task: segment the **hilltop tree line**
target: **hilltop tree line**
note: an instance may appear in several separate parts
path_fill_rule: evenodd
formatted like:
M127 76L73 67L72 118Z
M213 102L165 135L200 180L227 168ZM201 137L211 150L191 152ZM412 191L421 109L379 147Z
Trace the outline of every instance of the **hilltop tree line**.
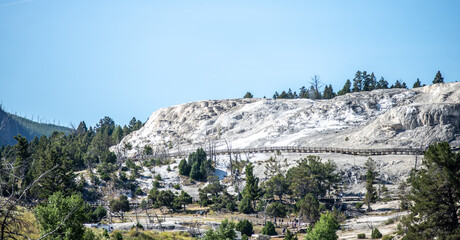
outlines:
M319 76L315 75L311 78L309 89L304 86L300 88L298 93L289 89L280 93L276 91L273 95L272 99L297 99L301 98L316 99L331 99L337 96L344 95L348 93L354 92L371 91L377 89L402 88L407 89L408 87L404 81L396 80L391 86L389 83L384 77L377 78L373 72L369 73L366 71L362 71L358 70L352 80L348 79L347 80L342 88L337 93L335 93L331 84L326 84L321 81ZM432 84L443 83L444 79L438 70ZM412 87L413 88L423 87L418 77ZM244 96L244 98L253 98L253 93L247 92Z

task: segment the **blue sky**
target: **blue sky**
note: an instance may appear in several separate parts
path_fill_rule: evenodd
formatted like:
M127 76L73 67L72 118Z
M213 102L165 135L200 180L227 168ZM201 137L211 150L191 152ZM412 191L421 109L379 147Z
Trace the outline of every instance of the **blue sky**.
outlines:
M347 78L352 79L357 70L366 70L383 77L392 84L396 79L405 81L410 87L418 77L424 83L430 83L439 69L448 82L460 81L460 1L243 1L116 1L90 0L68 1L46 0L0 0L0 99L5 109L28 116L66 125L84 120L92 126L101 118L110 115L118 124L126 124L133 116L144 121L158 108L199 100L237 98L250 90L256 97L271 96L275 92L309 85L310 78L317 73L323 82L332 84L335 91L340 90Z

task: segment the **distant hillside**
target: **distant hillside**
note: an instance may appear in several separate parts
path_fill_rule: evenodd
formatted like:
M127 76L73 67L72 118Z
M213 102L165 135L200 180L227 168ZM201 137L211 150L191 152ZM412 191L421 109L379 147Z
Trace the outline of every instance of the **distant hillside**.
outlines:
M29 140L32 140L35 136L39 137L43 135L49 136L55 131L63 132L67 134L70 133L71 129L66 127L59 126L51 124L46 124L38 123L16 115L8 113L4 111L0 107L0 146L5 145L12 145L16 143L14 136L20 134L25 137Z

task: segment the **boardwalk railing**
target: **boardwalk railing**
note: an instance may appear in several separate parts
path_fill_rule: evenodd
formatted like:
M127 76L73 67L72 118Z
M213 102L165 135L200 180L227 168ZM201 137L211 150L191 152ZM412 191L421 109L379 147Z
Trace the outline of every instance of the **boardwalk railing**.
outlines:
M351 148L344 148L322 147L305 147L283 146L280 147L266 147L254 148L232 149L228 150L228 149L213 150L212 153L215 155L240 154L267 153L277 152L298 153L334 153L356 155L422 155L424 151L422 149L412 148L371 148L367 149ZM166 154L170 157L177 158L189 156L188 155L192 152L188 151L182 152L173 152ZM147 158L152 156L146 156Z

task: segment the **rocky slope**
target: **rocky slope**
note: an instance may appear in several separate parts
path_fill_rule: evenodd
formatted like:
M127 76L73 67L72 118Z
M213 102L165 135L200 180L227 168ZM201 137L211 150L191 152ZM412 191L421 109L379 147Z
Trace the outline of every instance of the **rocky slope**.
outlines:
M112 152L124 153L123 147L127 142L133 145L132 150L126 153L131 156L141 153L146 144L152 146L156 152L165 151L173 152L193 150L200 146L205 147L212 143L218 149L225 149L229 145L233 148L264 147L271 146L312 146L369 148L374 147L420 147L435 141L447 141L460 146L460 83L444 83L413 89L398 89L376 90L369 92L352 93L329 100L318 100L298 99L294 100L246 99L213 100L188 103L161 109L153 113L143 128L125 137L119 145L112 147Z

